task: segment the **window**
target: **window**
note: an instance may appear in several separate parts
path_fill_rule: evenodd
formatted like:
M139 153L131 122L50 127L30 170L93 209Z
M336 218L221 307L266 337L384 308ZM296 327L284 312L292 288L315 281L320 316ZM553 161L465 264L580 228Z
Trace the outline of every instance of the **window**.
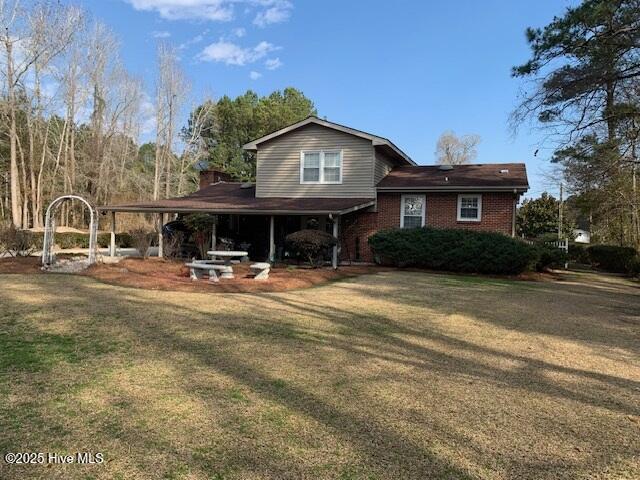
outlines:
M417 228L425 226L425 195L402 195L401 200L401 215L400 224L401 228Z
M337 150L335 151L301 151L301 170L300 183L323 184L338 184L342 183L342 151Z
M458 196L457 219L459 221L481 221L482 200L482 196L478 194L470 195L462 194Z

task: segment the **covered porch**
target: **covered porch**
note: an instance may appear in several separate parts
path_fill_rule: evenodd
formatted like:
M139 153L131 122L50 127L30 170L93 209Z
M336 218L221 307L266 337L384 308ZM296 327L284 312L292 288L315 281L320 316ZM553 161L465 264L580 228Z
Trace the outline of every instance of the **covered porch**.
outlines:
M338 244L331 249L329 260L334 269L339 265L341 217L349 213L375 205L375 199L345 198L255 198L255 186L240 183L218 182L185 197L98 207L100 212L109 216L111 233L109 255L114 258L117 254L116 233L118 225L117 214L121 212L149 214L155 216L158 228L158 257L164 257L163 225L170 221L192 213L210 214L214 217L210 232L210 246L214 249L236 249L247 250L252 261L267 261L272 264L290 259L285 244L285 238L288 234L305 229L317 229L329 233L338 239Z

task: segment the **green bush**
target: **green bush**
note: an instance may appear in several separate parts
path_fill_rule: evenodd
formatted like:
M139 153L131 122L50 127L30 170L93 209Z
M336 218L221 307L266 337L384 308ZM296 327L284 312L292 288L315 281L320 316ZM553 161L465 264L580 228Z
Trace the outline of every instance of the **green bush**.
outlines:
M417 229L396 229L381 231L371 236L368 240L378 263L389 264L402 267L412 266L446 271L491 274L518 274L531 267L535 266L539 258L539 249L499 233L479 232L451 229L415 228Z
M633 277L640 277L640 256L635 256L631 261L628 268L628 274Z
M89 234L76 232L57 232L55 235L55 244L64 249L79 248L89 248ZM132 247L132 241L129 233L116 233L116 246L120 248L127 248ZM110 245L110 233L101 233L97 235L97 245L101 248L108 248ZM34 247L37 249L42 249L44 233L38 233L33 235Z
M562 249L549 245L542 244L536 246L537 252L537 258L535 266L536 267L536 271L541 272L549 268L559 268L563 267L567 261L567 255Z
M583 264L589 264L590 260L586 245L581 244L571 243L569 245L568 258L570 261Z
M287 247L295 256L304 258L314 267L318 265L322 260L323 254L327 252L329 248L337 244L337 239L328 233L319 230L305 229L290 234L285 237Z
M618 273L628 273L632 267L632 263L638 254L635 249L631 247L625 247L610 245L593 245L587 248L588 253L591 264L595 267L606 271Z

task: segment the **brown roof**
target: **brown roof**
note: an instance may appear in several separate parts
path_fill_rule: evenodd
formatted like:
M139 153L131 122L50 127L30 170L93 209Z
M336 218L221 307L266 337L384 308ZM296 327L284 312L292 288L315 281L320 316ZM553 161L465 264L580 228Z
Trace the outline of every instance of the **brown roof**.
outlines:
M138 202L98 207L100 211L159 212L170 212L175 213L200 211L214 213L228 213L261 214L270 213L315 214L344 213L374 204L374 198L282 198L278 197L262 198L255 198L255 186L248 186L238 183L230 183L220 182L206 187L192 194L183 197L153 201Z
M401 190L414 189L454 190L459 189L469 190L476 189L484 190L491 189L513 189L524 190L528 189L528 183L525 164L520 163L507 163L503 164L475 164L455 165L449 170L443 170L441 166L400 166L395 168L378 183L377 187L382 190L401 189Z

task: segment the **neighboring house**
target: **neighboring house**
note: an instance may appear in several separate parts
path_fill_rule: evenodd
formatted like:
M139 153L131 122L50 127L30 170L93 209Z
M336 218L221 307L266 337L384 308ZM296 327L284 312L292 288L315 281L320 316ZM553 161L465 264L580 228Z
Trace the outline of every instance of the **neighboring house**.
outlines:
M577 243L589 244L590 242L590 233L588 230L582 229L574 229L573 232L574 237L574 241Z
M222 172L210 171L202 172L200 190L186 197L164 200L100 207L104 211L119 212L174 213L205 212L219 215L217 236L232 236L253 246L252 257L274 260L284 254L284 237L289 233L309 226L329 231L339 238L339 247L334 249L333 263L336 267L339 259L372 262L374 258L366 240L378 230L397 227L408 228L425 226L501 232L512 237L515 233L515 211L519 198L528 188L525 165L516 163L443 166L419 166L399 148L387 139L314 117L310 117L244 145L244 149L256 154L256 183L251 185L231 182Z

